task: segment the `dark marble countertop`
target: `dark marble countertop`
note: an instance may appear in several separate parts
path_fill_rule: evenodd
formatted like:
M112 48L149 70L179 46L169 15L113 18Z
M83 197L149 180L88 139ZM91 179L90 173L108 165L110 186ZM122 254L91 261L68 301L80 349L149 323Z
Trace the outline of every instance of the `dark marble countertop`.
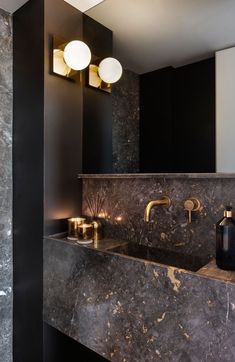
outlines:
M44 239L44 300L43 317L45 322L112 362L153 362L159 360L166 362L185 361L229 362L234 361L235 342L235 294L234 273L219 271L213 262L196 272L190 272L170 266L113 253L109 248L125 243L119 240L107 239L101 240L97 245L83 246L54 235Z
M170 267L171 268L178 269L186 273L192 274L221 281L233 283L235 284L235 271L228 271L222 270L217 267L214 259L200 269L196 272L178 268L163 264L153 261L146 260L144 259L118 253L121 257L126 258L133 260L137 260L144 263L155 264L159 265L166 268ZM105 238L99 241L94 242L91 244L86 245L80 244L75 241L68 240L66 232L61 234L51 235L49 238L67 243L78 246L78 247L87 248L112 254L117 254L117 252L112 250L112 249L117 247L123 245L127 244L129 242L122 240L118 240L109 238Z
M216 278L216 279L230 282L235 283L235 271L226 271L218 268L216 264L215 259L213 259L213 260L203 267L197 272L199 274L207 277Z
M96 241L90 244L85 245L83 244L79 244L78 242L71 240L67 239L67 233L59 233L61 234L50 235L49 237L45 237L47 238L65 242L71 244L76 245L79 247L85 247L91 249L103 251L107 251L110 249L123 245L127 243L127 241L113 239L107 238L101 239L103 240Z
M118 179L116 178L122 179L126 179L137 178L141 179L154 178L164 178L168 179L171 178L176 179L174 178L180 179L178 178L199 179L225 179L223 178L231 179L235 178L235 173L138 173L126 174L122 173L124 174L78 174L78 179Z

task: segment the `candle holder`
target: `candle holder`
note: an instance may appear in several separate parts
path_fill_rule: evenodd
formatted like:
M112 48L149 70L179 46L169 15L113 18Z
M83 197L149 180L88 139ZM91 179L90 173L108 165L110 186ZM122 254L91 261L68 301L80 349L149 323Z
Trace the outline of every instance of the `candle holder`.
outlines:
M71 240L77 241L78 239L78 226L82 224L86 221L86 219L81 217L74 217L76 218L72 218L68 219L68 239Z
M93 238L95 243L94 245L96 245L98 241L102 239L103 238L102 227L101 216L102 218L104 214L102 211L103 206L105 199L105 195L103 191L100 192L95 194L91 193L87 198L86 196L86 202L88 209L90 213L91 220L91 224L93 225L94 230L94 234ZM102 215L102 216L99 215L103 214Z
M102 231L102 225L101 221L97 218L93 218L92 222L90 223L93 225L94 231L94 241L98 241L102 239L103 238Z

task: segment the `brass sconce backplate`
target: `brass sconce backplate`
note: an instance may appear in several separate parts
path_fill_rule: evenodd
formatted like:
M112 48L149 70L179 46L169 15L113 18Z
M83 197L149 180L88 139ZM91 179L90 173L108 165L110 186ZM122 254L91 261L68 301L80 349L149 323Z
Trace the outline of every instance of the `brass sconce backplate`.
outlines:
M111 85L102 81L102 80L99 75L98 70L98 66L94 64L90 64L89 67L89 77L88 82L89 86L99 89L106 92L111 93Z
M66 78L73 79L74 79L74 75L78 72L72 69L65 63L64 58L64 49L68 41L65 40L58 37L53 36L52 41L52 50L51 69L52 73Z

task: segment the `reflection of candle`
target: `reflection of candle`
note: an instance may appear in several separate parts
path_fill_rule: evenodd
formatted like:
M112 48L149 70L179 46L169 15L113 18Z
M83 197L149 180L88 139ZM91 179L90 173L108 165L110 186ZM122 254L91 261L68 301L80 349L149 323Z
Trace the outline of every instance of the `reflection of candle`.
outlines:
M99 218L103 218L103 219L107 218L107 213L103 212L100 212L98 215Z
M93 239L94 233L94 229L92 224L82 224L78 226L78 240L81 241L89 241Z
M119 216L114 219L118 222L121 222L123 218L121 217L123 216Z
M78 228L78 226L82 224L87 219L83 218L77 217L76 218L72 218L68 219L68 238L75 239L77 240L78 236L77 234Z

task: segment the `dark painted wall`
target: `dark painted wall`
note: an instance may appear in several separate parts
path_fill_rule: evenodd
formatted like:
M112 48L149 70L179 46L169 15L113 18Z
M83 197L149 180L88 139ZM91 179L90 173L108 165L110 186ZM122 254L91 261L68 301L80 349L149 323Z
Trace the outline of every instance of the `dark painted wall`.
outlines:
M44 117L44 161L45 183L44 201L45 221L45 233L48 235L63 230L67 226L62 220L80 213L80 189L76 174L82 171L82 84L79 77L83 74L78 74L74 82L62 78L55 75L50 74L49 62L50 56L49 52L51 35L55 35L69 41L76 39L82 39L82 13L62 0L45 0L45 47L44 60L45 64L44 75Z
M14 56L14 90L13 97L14 101L13 144L13 230L13 279L14 283L13 290L14 295L13 302L13 325L14 329L13 340L13 352L14 362L41 362L43 353L42 328L42 254L43 222L43 125L44 121L43 98L44 89L43 76L43 0L32 0L14 14L13 21Z
M199 62L179 68L167 68L149 73L140 76L140 172L215 172L215 60L214 58Z
M102 91L90 87L84 84L83 103L83 173L112 173L112 104L111 95ZM83 17L83 39L90 48L93 55L97 56L101 60L109 56L112 56L112 32L102 25L85 15Z

